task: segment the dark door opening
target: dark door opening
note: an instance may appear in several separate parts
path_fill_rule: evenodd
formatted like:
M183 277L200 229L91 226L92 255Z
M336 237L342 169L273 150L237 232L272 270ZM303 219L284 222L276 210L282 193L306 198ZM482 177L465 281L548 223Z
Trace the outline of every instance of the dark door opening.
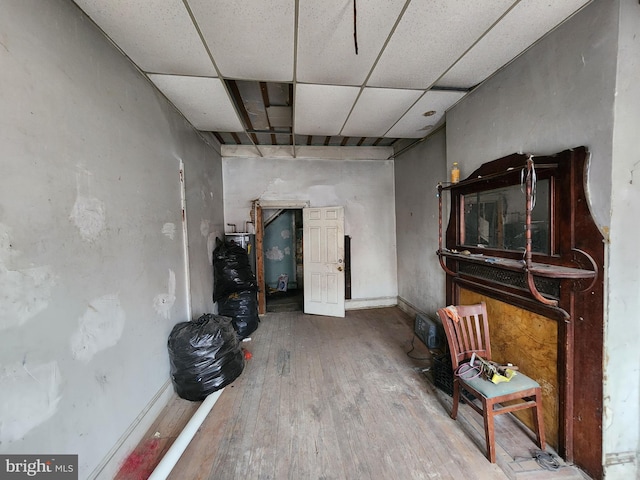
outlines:
M266 294L266 312L303 311L304 302L303 267L303 232L302 209L263 209L263 251L264 273L264 286Z

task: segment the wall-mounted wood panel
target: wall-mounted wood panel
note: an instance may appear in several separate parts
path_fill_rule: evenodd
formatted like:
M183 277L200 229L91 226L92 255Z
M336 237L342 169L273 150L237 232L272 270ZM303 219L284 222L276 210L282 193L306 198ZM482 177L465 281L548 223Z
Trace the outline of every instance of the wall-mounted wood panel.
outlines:
M541 386L543 394L543 405L546 440L553 448L558 449L559 403L557 357L558 334L556 321L529 311L465 289L460 289L460 304L465 305L486 302L488 315L493 360L503 364L509 362L518 366L521 371L536 380ZM533 430L533 421L531 408L513 414Z
M539 380L546 392L550 391L547 381L556 388L556 406L547 398L549 412L557 410L557 420L549 420L549 440L557 434L557 451L567 462L573 462L594 478L602 478L602 434L603 402L602 375L603 355L604 249L603 238L591 215L585 189L585 174L588 170L589 153L585 147L578 147L549 156L514 154L484 164L459 183L440 187L440 192L451 191L450 218L446 233L446 245L439 250L440 261L447 274L447 304L474 303L484 298L491 312L496 301L547 319L555 328L556 354L541 349L533 339L552 346L551 333L539 328L529 317L517 317L514 312L499 310L493 313L503 318L518 318L517 323L510 319L504 327L492 327L492 337L504 330L507 336L503 341L503 349L522 356L506 359L522 366L523 371ZM526 248L533 240L525 242L525 252L478 245L466 245L464 241L464 197L470 195L520 184L523 167L525 172L536 168L538 181L544 178L550 179L549 253L536 253ZM544 365L555 365L557 372L555 383L544 378L545 367L540 364L528 365L525 353L528 349L551 360ZM524 334L517 331L513 326L522 323L524 318L529 328ZM525 217L525 237L532 235L531 220ZM533 201L525 195L523 200L528 203ZM557 433L552 432L552 425L557 425ZM472 291L477 296L467 296Z

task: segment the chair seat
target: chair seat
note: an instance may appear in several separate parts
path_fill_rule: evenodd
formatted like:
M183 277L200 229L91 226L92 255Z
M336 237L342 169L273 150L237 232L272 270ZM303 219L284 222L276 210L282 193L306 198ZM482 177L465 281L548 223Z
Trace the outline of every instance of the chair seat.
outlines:
M459 379L465 384L466 384L487 398L494 398L533 388L538 388L539 384L534 380L527 376L519 372L517 372L511 379L510 381L496 384L493 383L480 377L467 380L463 378Z
M450 417L456 420L461 393L466 389L476 397L480 397L480 405L476 402L468 402L473 410L483 415L487 455L490 462L495 463L496 457L494 416L531 408L533 412L533 421L538 445L543 452L545 448L544 421L542 407L542 390L536 381L518 371L509 381L496 384L481 378L465 379L459 376L454 382L452 407ZM491 349L489 335L489 325L486 304L482 302L474 305L461 305L438 309L438 314L446 334L452 364L454 368L476 355L486 359L491 359ZM519 399L526 401L505 405L507 401Z

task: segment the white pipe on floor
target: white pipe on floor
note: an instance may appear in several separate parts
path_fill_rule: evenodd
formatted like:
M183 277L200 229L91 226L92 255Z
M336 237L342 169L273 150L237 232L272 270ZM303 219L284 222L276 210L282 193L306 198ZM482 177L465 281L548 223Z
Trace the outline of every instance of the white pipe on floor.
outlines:
M197 431L220 396L224 388L207 396L201 405L192 417L149 477L149 480L165 480L169 475L194 436Z

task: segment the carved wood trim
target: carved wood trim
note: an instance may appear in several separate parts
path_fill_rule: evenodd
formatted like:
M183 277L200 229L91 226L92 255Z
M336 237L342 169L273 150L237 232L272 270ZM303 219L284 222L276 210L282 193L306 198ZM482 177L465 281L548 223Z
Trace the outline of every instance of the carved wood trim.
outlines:
M595 478L601 478L602 425L603 297L604 293L603 276L604 252L603 238L590 213L585 192L586 170L589 154L584 146L548 156L533 156L541 178L549 178L551 194L550 215L550 255L532 253L521 268L522 253L465 247L458 244L461 209L460 195L480 190L511 185L520 182L520 173L528 155L514 154L486 163L457 185L439 186L439 193L451 191L451 212L445 236L446 245L439 244L438 258L446 273L447 304L459 303L461 288L468 289L556 320L558 324L558 375L560 402L559 417L559 453L568 461L573 462ZM450 254L461 249L469 249L472 255L505 260L500 265L489 262L484 265L476 258ZM442 239L442 219L439 217L439 231ZM490 273L495 269L502 269L503 273ZM523 289L523 280L529 284Z

